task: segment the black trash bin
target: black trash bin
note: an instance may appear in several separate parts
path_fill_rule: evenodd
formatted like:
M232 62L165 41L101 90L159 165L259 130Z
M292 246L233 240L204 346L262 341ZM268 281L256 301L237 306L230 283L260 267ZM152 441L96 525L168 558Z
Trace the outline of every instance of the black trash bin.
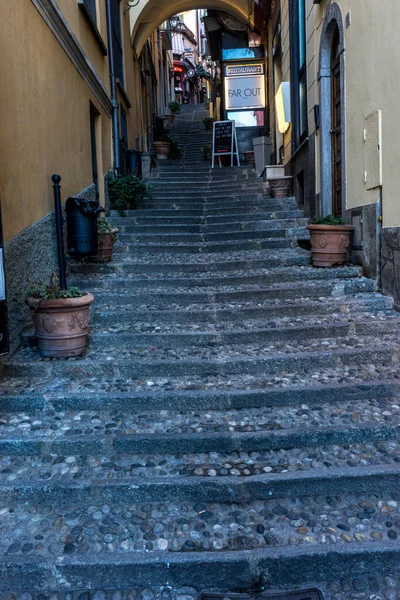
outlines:
M67 240L68 252L71 256L78 257L90 256L97 253L98 249L97 222L97 216L105 210L98 205L96 201L78 197L69 197L66 203L67 225Z
M129 149L126 153L126 161L127 171L138 178L142 178L142 152L138 151L134 149Z

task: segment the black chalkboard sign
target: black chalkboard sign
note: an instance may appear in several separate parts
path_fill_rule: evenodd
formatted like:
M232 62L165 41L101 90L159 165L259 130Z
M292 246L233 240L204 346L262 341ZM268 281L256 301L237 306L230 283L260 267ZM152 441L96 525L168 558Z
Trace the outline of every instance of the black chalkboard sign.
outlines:
M212 156L212 167L214 168L216 156L221 157L219 156L231 155L231 166L233 166L233 159L235 154L239 166L239 157L236 133L235 122L230 120L225 121L217 121L213 123L213 133ZM220 165L221 167L221 160Z
M232 149L233 133L233 121L221 121L215 123L214 132L214 154L224 154L231 153Z

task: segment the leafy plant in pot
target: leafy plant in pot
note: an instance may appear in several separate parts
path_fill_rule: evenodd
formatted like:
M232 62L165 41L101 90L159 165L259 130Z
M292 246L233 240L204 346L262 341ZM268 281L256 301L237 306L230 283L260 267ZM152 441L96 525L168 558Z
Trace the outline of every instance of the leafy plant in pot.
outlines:
M331 215L321 218L314 218L312 223L306 227L310 231L312 254L312 260L313 266L322 267L329 267L340 264L346 263L349 259L348 253L351 243L351 237L354 227L350 225L345 225L343 219L334 217Z
M206 145L201 148L202 157L204 160L208 160L211 159L212 155L212 146L210 145Z
M169 109L171 110L172 114L179 114L181 109L180 104L180 103L175 101L171 101L169 104Z
M126 175L124 176L111 177L108 181L108 189L112 207L118 211L123 216L126 209L134 209L139 201L149 197L150 195L150 190L149 186L137 177L133 175Z
M89 308L94 299L93 295L73 287L66 290L60 289L58 276L54 272L51 276L49 284L35 283L27 290L25 303L32 309L33 322L35 327L35 333L41 355L47 357L65 358L82 355L87 345L89 326Z
M111 261L114 244L118 241L117 235L119 231L118 228L114 227L111 222L104 218L99 218L97 222L98 244L98 250L97 254L91 257L91 261L98 263L106 263Z
M204 125L207 130L212 130L213 126L213 124L215 121L215 119L209 116L207 117L205 117L202 121Z

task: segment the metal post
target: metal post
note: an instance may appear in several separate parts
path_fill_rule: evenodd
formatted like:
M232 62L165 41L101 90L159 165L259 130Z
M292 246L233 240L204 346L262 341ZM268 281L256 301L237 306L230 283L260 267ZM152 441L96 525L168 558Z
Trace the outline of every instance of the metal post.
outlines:
M61 178L59 174L54 174L52 177L54 193L55 215L56 229L59 271L59 280L61 289L67 289L66 274L66 265L64 249L63 230L63 226L61 204L60 184Z

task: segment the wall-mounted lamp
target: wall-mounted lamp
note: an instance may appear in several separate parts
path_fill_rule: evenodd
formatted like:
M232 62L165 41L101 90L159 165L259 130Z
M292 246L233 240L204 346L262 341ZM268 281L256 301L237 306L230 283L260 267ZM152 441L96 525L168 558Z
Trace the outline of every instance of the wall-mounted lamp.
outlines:
M278 127L280 133L285 133L288 129L291 122L291 112L290 89L290 82L283 82L280 86L275 97L275 102L277 115Z
M185 26L183 21L181 21L179 17L177 15L173 15L169 20L172 32L173 31L181 31L183 30Z
M140 0L125 0L125 2L128 7L125 12L128 12L131 8L135 7L139 4Z

